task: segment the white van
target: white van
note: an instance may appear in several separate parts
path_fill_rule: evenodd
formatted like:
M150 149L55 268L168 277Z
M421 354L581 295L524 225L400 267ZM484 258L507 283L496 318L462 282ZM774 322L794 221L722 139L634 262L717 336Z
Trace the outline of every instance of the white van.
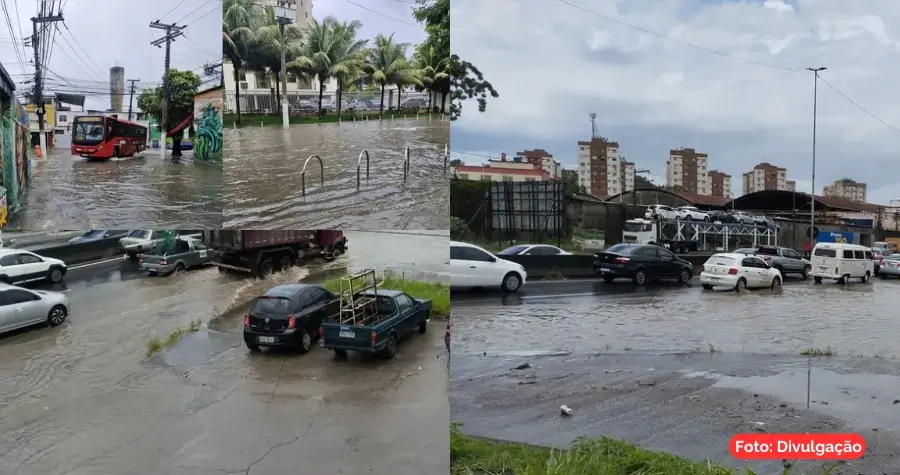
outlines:
M835 280L839 283L849 283L849 279L858 279L865 284L874 273L874 267L873 254L870 248L854 244L834 243L816 243L812 253L811 260L812 274L816 283L821 283L823 279Z

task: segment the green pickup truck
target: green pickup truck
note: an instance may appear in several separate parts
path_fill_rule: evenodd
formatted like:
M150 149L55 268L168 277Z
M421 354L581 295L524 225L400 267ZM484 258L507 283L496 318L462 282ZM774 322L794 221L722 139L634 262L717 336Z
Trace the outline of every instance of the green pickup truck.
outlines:
M418 333L426 333L429 315L432 309L432 301L423 299L416 299L401 291L377 289L379 290L360 293L361 296L376 299L375 311L369 318L364 318L355 324L340 323L340 315L336 315L323 322L319 330L323 348L332 349L338 357L346 357L349 350L377 354L389 360L396 355L398 341L418 329Z
M160 253L144 254L139 255L140 269L149 273L163 276L187 269L211 264L217 255L216 251L208 249L200 240L189 237L179 237L174 240L171 248Z

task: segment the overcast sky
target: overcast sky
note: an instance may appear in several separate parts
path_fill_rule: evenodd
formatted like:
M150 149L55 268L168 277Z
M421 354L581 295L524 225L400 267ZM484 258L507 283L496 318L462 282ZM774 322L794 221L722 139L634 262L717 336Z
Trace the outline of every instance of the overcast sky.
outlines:
M373 40L378 34L388 35L393 32L395 41L400 42L411 43L408 54L412 55L414 46L425 40L426 34L423 27L416 23L411 11L417 4L412 0L336 0L313 0L313 15L318 21L332 15L342 21L359 20L363 25L359 35L361 39Z
M109 68L117 64L125 68L125 79L141 79L139 85L155 85L161 83L164 69L164 48L151 47L150 42L164 35L162 30L150 29L149 23L155 20L187 26L184 37L178 38L172 45L171 67L179 69L193 69L202 77L202 64L221 60L221 32L222 0L69 0L64 2L63 13L65 24L59 23L48 65L49 71L45 89L51 91L80 92L89 95L85 109L106 109L110 107L109 85ZM13 30L11 35L5 21L0 22L0 61L17 83L17 90L29 88L32 83L21 84L33 74L33 47L24 48L21 43L22 36L29 37L32 31L31 17L36 15L40 2L29 0L7 1L3 2L10 16ZM16 43L27 57L24 72L13 48ZM21 41L14 43L11 36Z
M821 77L890 126L877 121L821 81L819 85L816 188L846 176L869 184L869 201L884 204L900 195L900 176L895 172L900 145L900 108L896 107L897 86L894 68L900 65L900 2L885 0L742 0L565 0L590 10L586 12L555 0L452 0L452 51L479 67L501 96L489 103L487 113L479 114L474 104L466 104L462 118L453 124L452 146L456 151L495 156L535 148L545 148L569 167L577 166L577 141L591 138L590 112L595 112L601 134L618 141L624 155L659 178L664 177L669 149L689 146L709 154L711 167L733 175L734 192L740 194L740 175L762 160L787 168L788 178L797 180L799 191L810 191L813 75L803 68L827 66ZM748 60L741 61L661 38L647 31ZM468 163L478 163L485 158L471 155L457 155ZM640 28L623 25L591 13L596 12Z

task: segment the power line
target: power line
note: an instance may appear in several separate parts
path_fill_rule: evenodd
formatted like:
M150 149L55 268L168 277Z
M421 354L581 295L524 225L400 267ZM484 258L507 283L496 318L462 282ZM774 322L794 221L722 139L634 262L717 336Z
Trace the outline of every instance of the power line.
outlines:
M189 24L198 22L201 19L207 16L212 13L220 10L221 8L219 4L215 4L213 9L212 9L206 13L186 24L185 26L189 25Z
M183 38L194 44L200 48L213 55L221 57L221 52L217 53L206 47L194 40L190 38L183 34Z
M355 2L348 0L344 0L348 3L375 14L383 17L389 19L405 24L416 27L424 29L424 27L417 23L413 23L387 15Z
M80 44L75 36L69 29L66 23L63 21L63 26L68 34L72 37L73 43L74 41L77 47L87 56L90 61L97 69L100 72L101 78L105 72L92 58Z
M817 78L842 97L864 113L887 127L899 133L900 129L887 122L868 110L845 94L823 78L821 74Z
M182 1L177 4L170 10L159 18L160 21L170 14L183 4L184 4L186 0L180 0Z
M182 22L191 15L213 1L214 0L207 0L206 2L200 5L196 8L187 14L179 20L175 22L173 22L173 24L180 23Z

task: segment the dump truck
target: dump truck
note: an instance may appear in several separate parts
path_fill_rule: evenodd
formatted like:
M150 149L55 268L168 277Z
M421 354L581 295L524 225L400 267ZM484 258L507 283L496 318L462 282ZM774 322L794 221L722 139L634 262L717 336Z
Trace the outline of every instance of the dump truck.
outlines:
M303 263L305 259L316 257L332 260L347 250L349 245L348 241L341 230L204 230L202 235L203 243L212 250L217 252L216 258L212 263L223 273L234 273L245 274L264 279L276 272L282 272Z

